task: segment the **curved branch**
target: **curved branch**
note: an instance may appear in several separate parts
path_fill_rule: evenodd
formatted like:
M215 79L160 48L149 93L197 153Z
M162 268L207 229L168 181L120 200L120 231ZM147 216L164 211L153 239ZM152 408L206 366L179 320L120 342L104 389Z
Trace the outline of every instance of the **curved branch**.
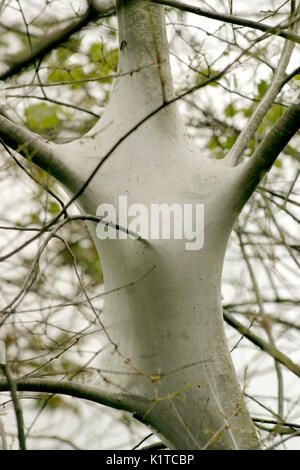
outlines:
M14 123L1 114L0 115L0 139L11 148L15 150L26 158L39 166L53 176L60 180L64 173L64 166L59 156L56 154L55 149L56 145L46 141L36 134L30 131L25 128Z
M290 74L288 74L282 82L282 89L287 82L288 82L298 74L300 73L300 67L297 67L297 68L293 70Z
M237 165L242 155L263 119L267 112L271 107L277 95L280 91L282 87L282 83L286 76L286 69L289 63L294 47L294 42L286 41L281 54L275 73L267 91L262 98L245 127L238 137L235 143L230 151L224 159L228 164L233 166Z
M151 0L152 2L175 8L184 11L208 18L226 23L237 25L254 29L258 30L288 39L293 42L300 43L300 36L291 32L282 31L283 29L288 27L290 24L283 26L281 24L273 26L270 26L266 24L243 18L232 15L221 14L214 12L210 11L181 2L174 0Z
M23 51L15 56L11 57L10 62L6 71L0 74L0 80L5 80L10 77L19 72L25 67L32 65L35 61L40 60L49 52L67 40L73 34L79 31L91 21L98 17L98 12L90 5L86 12L75 21L68 25L64 28L54 32L44 38L39 38L39 40L32 45L31 49L25 52Z
M239 180L239 201L242 207L252 194L261 180L270 169L272 165L280 153L300 128L300 102L290 106L260 143L253 155L243 163L239 165L236 169L241 172Z
M14 379L18 391L33 392L50 393L66 395L87 400L116 409L126 411L134 414L134 417L141 420L142 418L147 412L152 404L151 401L138 396L120 393L110 393L101 389L72 382L61 381L57 382L53 380L39 379L30 379ZM9 391L10 389L7 380L0 378L0 391Z

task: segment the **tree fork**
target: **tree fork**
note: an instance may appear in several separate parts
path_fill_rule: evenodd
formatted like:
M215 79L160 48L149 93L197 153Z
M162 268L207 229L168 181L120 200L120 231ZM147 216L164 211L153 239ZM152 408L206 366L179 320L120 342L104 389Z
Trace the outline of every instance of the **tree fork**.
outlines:
M18 133L17 144L14 144L14 130L0 120L1 137L18 150L22 143L30 143L30 151L40 151L40 160L32 160L44 168L50 152L56 162L55 171L49 170L73 195L79 194L78 202L84 214L95 214L100 203L117 204L120 195L127 195L128 204L141 203L150 210L152 203L204 204L204 247L197 251L185 250L185 240L149 240L145 243L128 238L99 240L96 234L97 222L89 222L90 231L101 258L107 294L100 319L103 329L103 340L108 344L102 357L101 368L112 371L105 376L106 390L116 393L123 391L136 399L137 412L140 400L152 405L137 416L158 433L170 449L259 449L260 445L238 384L225 337L221 303L221 276L226 247L234 222L259 182L259 176L267 171L282 147L297 130L297 122L288 132L287 127L299 117L299 107L293 107L264 140L252 159L236 167L228 167L225 162L205 159L187 135L175 103L167 104L174 97L164 19L163 7L145 0L118 0L117 5L119 29L119 59L118 72L127 72L116 79L107 109L97 124L82 138L65 145L44 144L25 131ZM270 156L267 150L270 143L273 149Z
M171 449L189 449L213 448L222 449L258 449L260 445L237 382L224 333L221 305L221 277L223 261L228 238L236 216L236 200L241 196L237 189L239 172L220 163L202 157L187 135L175 103L166 106L145 121L142 120L174 96L165 28L163 7L141 0L117 2L119 30L119 59L118 72L139 71L121 76L116 80L107 109L98 123L81 139L57 148L71 168L70 177L65 183L75 195L95 166L124 134L129 133L109 156L78 199L83 212L95 213L100 203L116 204L120 195L128 195L128 204L143 203L148 209L154 203L203 203L205 207L205 240L203 249L195 252L185 250L185 240L148 240L146 245L134 240L99 240L96 235L96 224L90 223L89 228L101 258L106 288L113 291L105 300L101 320L107 345L100 365L113 373L106 373L106 381L114 392L121 390L143 397L153 404L143 420L156 431ZM132 279L142 279L132 286L116 291L116 287L126 285Z

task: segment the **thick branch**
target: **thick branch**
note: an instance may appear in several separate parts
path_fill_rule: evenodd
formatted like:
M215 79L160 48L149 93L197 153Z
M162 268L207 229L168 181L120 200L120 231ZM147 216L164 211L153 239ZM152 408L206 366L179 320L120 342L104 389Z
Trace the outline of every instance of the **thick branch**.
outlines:
M288 39L294 42L300 43L300 36L296 34L289 32L283 31L282 25L270 26L266 24L243 18L232 15L221 14L211 11L206 10L201 8L192 6L188 4L174 0L150 0L154 3L157 3L172 7L180 10L192 13L215 20L225 23L233 24L250 28L258 30ZM287 23L284 27L288 27Z
M256 188L259 183L265 175L270 169L275 160L294 135L296 134L300 127L300 102L289 107L261 142L252 156L238 167L236 168L241 170L240 185L240 203L244 205Z
M51 393L66 395L87 400L116 409L130 412L134 414L137 419L142 418L152 405L151 401L134 395L112 393L93 387L71 382L61 381L57 382L53 380L35 379L14 379L18 391L32 392ZM8 391L10 390L8 382L4 379L0 379L0 391Z
M241 164L235 167L236 176L234 209L238 214L256 189L263 178L270 169L274 162L281 152L300 128L300 103L291 105L263 139L251 157L246 160Z
M223 308L223 316L225 321L250 341L272 357L277 361L289 369L293 373L299 377L300 377L300 367L292 361L283 353L269 343L265 341L252 332L250 332L248 328L243 325L234 318Z
M31 161L36 164L59 180L63 174L63 166L59 158L55 153L55 144L50 143L45 141L39 136L21 126L19 126L0 114L0 138L6 145L15 150Z
M91 21L98 17L99 13L95 10L91 4L84 15L77 18L70 24L69 24L64 28L60 29L45 37L33 42L32 47L28 51L20 53L12 57L7 65L8 65L8 69L4 72L0 74L0 80L4 80L21 71L25 67L29 66L40 60L48 53L70 38L71 35L79 31ZM109 9L107 13L111 13ZM107 12L102 12L103 15Z
M282 83L286 75L286 69L289 63L293 51L294 45L291 41L285 41L285 44L278 62L278 65L274 74L272 81L269 86L267 91L262 98L242 132L241 132L232 148L224 160L228 162L230 165L235 166L239 161L248 145L250 140L254 135L265 115L272 105L277 95L282 87Z

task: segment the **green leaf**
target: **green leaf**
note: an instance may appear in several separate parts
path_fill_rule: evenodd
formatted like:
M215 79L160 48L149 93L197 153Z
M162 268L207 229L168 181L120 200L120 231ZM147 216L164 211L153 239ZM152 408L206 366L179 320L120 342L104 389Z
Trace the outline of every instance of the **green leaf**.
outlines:
M94 68L93 72L88 75L91 77L97 77L95 76L105 77L109 75L116 70L117 66L118 58L118 49L107 49L104 44L95 43L90 46L89 52L89 59ZM111 83L111 77L106 80L102 80L101 83Z
M292 147L289 144L288 146L287 144L286 149L289 155L293 158L295 158L296 154L296 150Z
M264 119L258 128L258 133L259 135L263 135L269 128L274 126L274 125L282 115L284 112L284 107L280 105L276 104L274 104L270 110L267 113Z
M228 135L230 136L226 136L226 141L224 146L226 149L230 149L232 147L236 140L236 136L232 135Z
M65 64L69 57L75 53L69 49L65 48L59 48L56 55L58 63L61 64Z
M60 121L57 115L57 106L51 106L45 103L38 104L32 105L25 110L25 114L29 127L41 133L43 130L51 128L59 123Z
M278 157L275 161L274 165L278 168L281 168L282 166L282 162Z
M60 208L59 206L56 202L52 202L52 200L48 205L48 210L50 214L55 215L60 212Z
M70 71L69 80L81 80L85 78L86 78L86 76L83 71L82 66L78 65L71 69ZM82 85L83 84L79 83L77 84L72 84L70 88L75 89Z
M216 70L204 68L195 74L195 82L196 84L200 84L203 82L205 82L213 77L218 74L218 71ZM212 81L207 83L207 86L218 86L217 82L216 81Z
M97 61L101 61L103 57L103 47L101 44L95 43L91 45L90 50L89 49L90 60L94 62Z
M257 87L258 89L259 96L262 97L266 92L268 88L268 85L266 81L265 80L261 80Z
M226 107L225 112L225 116L228 117L232 117L236 114L237 114L238 111L235 109L233 104L230 104Z
M70 75L66 70L62 69L53 69L53 71L49 74L47 78L47 82L63 82L70 81L71 79Z
M247 156L251 156L253 153L255 149L255 140L252 138L249 142L246 154Z
M30 213L29 215L30 219L30 223L35 224L40 224L41 222L41 221L38 215L34 213Z
M247 118L251 117L251 116L253 112L253 106L252 104L247 108L245 108L241 109L241 111L244 115Z
M107 49L104 45L97 43L93 43L90 48L89 53L90 62L95 63L100 69L104 66L110 70L110 71L115 69L117 65L118 57L118 49Z
M220 144L217 138L213 135L210 139L209 143L208 144L208 148L214 150L212 149L220 148Z

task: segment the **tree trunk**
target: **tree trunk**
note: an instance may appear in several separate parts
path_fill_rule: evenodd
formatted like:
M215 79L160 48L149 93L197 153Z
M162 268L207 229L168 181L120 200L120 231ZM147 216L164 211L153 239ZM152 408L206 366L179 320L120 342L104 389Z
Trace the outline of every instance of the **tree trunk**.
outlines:
M245 201L240 196L240 170L203 157L187 135L178 112L176 102L166 106L140 125L118 145L82 194L79 201L82 211L95 214L99 204L108 203L118 207L119 195L128 196L128 206L135 203L144 204L150 212L152 204L204 204L204 246L200 249L186 249L187 239L150 239L146 240L122 239L124 232L116 231L116 239L98 240L96 223L90 223L89 227L100 255L104 273L105 291L113 291L105 296L104 307L100 317L108 345L102 358L101 367L112 372L104 374L112 390L120 389L152 399L154 404L143 417L144 422L150 425L171 449L258 449L259 443L239 387L224 334L221 305L221 278L224 255L232 226ZM119 71L123 74L116 81L108 107L103 117L90 132L78 141L58 147L60 153L72 166L61 181L75 194L96 165L118 140L151 113L173 97L173 90L164 22L163 9L158 5L142 0L131 1L119 0L118 8L120 50Z

